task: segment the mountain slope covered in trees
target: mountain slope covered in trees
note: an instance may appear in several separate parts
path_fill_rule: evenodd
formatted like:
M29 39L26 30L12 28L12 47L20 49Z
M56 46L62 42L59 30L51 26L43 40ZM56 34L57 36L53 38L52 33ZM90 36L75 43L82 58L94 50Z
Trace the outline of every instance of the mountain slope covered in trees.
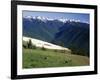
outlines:
M31 18L23 18L23 36L39 39L45 41L50 42L54 44L60 45L61 46L70 48L75 54L83 55L88 56L89 56L89 25L88 23L84 23L75 21L68 20L63 22L63 21L55 19L54 20L46 19L39 18L35 18L29 17Z

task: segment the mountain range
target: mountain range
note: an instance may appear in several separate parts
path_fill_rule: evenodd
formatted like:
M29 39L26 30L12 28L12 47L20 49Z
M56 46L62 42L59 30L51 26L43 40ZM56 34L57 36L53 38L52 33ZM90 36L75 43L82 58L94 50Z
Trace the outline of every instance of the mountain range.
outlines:
M52 19L44 17L38 16L33 17L31 16L26 16L28 17L23 17L23 36L34 38L45 41L55 44L65 47L69 48L73 48L77 50L78 51L82 51L86 54L82 54L82 55L89 56L89 25L90 24L81 22L78 20L73 20L75 19L70 20L66 19Z

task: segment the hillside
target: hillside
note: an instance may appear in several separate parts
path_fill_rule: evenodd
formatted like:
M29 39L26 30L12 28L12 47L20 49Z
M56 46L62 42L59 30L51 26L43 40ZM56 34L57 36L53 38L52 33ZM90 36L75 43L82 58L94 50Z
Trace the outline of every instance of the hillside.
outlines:
M51 39L53 39L56 32L58 32L59 26L60 28L63 24L64 23L57 20L51 21L53 20L48 20L45 22L37 18L36 19L32 18L23 18L23 35L27 37L30 37L42 40L49 42L53 40Z
M61 46L68 48L70 48L73 52L73 54L75 54L87 56L89 57L89 24L87 23L80 22L79 20L75 20L59 19L51 19L43 17L37 16L35 17L23 17L23 36L28 37L34 38L40 40L51 43Z
M60 51L51 50L45 49L47 50L42 50L41 48L31 49L27 49L23 48L23 61L22 59L23 63L23 68L29 68L27 69L32 68L38 68L53 67L67 67L71 66L69 67L73 66L71 67L82 66L89 66L89 58L85 56L75 55L67 53L60 52Z
M60 28L58 33L56 33L54 40L53 39L52 43L62 45L65 47L72 49L74 48L75 49L78 51L79 50L83 51L85 53L83 55L89 56L89 24L83 23L76 23L72 22L68 23L69 22L66 23Z
M32 38L27 37L23 37L23 45L24 45L26 41L26 43L30 40L31 40L33 45L36 45L36 48L31 48L23 47L23 55L22 53L23 57L23 61L22 59L23 63L23 68L38 68L53 67L62 67L67 66L65 67L73 66L71 67L80 66L88 66L89 64L89 58L85 56L75 55L76 54L71 54L71 50L67 48L65 48L61 46L52 44L53 43L50 43L40 40ZM43 48L44 46L44 50Z

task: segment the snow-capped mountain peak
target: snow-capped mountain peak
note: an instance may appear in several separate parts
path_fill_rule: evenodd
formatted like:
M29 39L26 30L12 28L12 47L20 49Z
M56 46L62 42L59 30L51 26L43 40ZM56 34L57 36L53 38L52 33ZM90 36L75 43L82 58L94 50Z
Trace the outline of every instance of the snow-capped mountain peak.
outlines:
M36 19L40 20L44 22L45 22L49 19L46 17L41 16L37 16L33 19Z
M45 20L47 18L40 16L36 16L36 19Z
M71 19L63 18L56 19L56 18L53 19L48 17L38 16L33 16L35 17L30 16L26 16L23 18L31 19L29 20L33 19L37 19L40 20L44 22L49 21L57 20L64 23L69 22L80 22L80 20Z
M60 21L64 23L68 21L68 19L66 19L60 18L62 19L57 19Z

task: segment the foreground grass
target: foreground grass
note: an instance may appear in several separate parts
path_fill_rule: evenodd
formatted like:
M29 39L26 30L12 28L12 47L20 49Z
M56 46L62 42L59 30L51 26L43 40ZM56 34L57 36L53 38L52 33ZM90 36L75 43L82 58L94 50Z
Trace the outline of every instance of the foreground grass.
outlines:
M89 65L89 58L85 56L73 55L73 54L58 52L60 51L48 50L42 50L39 48L35 49L23 49L23 68L37 68L52 67L57 67L72 66L84 66Z

